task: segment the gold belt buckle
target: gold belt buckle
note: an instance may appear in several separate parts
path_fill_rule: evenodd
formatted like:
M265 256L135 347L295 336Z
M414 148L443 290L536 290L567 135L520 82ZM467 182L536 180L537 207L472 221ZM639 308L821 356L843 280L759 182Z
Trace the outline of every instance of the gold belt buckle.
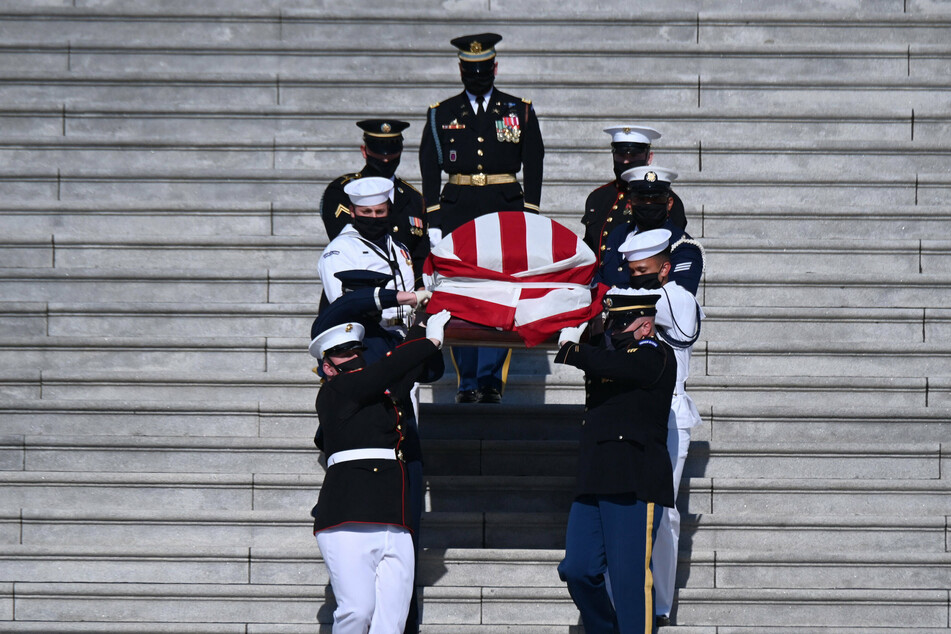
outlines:
M472 184L476 186L482 186L486 185L487 176L483 173L472 174L471 180L472 178Z

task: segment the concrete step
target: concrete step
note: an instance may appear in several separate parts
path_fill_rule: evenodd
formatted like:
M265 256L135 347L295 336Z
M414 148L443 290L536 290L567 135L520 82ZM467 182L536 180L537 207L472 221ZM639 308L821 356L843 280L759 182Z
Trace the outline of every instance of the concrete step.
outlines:
M28 104L6 101L0 103L0 138L28 136L32 139L102 137L114 139L156 139L181 137L223 142L239 139L264 142L279 138L286 142L315 139L339 152L338 157L359 167L363 162L357 150L360 138L353 121L379 113L353 104L346 110L317 103L293 106L268 104L256 106L240 103L202 103L148 104L90 101L52 106L44 103ZM656 160L667 159L666 148L731 139L766 139L807 142L819 139L830 142L903 142L919 138L936 144L947 140L951 132L948 115L942 108L915 108L869 103L859 114L853 107L812 109L809 104L780 105L760 114L741 106L699 110L695 104L678 108L653 108L648 104L639 110L638 121L662 131L664 140L655 143ZM630 115L612 102L603 103L596 113L577 113L559 100L544 105L543 130L547 145L594 147L607 121L630 119ZM412 124L405 138L413 144L420 135L426 113L416 105L408 104L397 109L387 106L387 113ZM415 161L402 165L402 170L416 171Z
M193 168L247 170L310 169L330 181L340 172L340 167L355 154L350 134L338 144L334 140L310 135L302 138L283 135L257 139L218 140L183 136L179 133L165 138L133 138L118 140L111 137L11 137L0 140L0 169L39 170L53 166L65 172L80 170L91 164L100 169L136 170ZM794 146L789 139L723 139L718 133L677 142L665 140L662 148L664 165L677 168L682 173L703 172L722 177L767 175L777 172L824 170L857 176L875 177L884 172L940 172L948 170L951 153L944 144L909 140L829 142L810 140ZM606 172L607 158L600 135L565 141L547 140L545 150L545 175L552 180L589 180L595 184ZM399 171L403 177L419 184L419 173L414 161L408 161ZM409 155L416 156L418 144L411 139L403 150Z
M317 473L322 471L310 437L282 438L194 437L44 436L6 434L0 437L0 471L64 471L80 473L111 472L118 473ZM865 444L853 443L798 444L754 442L734 443L695 441L691 445L684 471L686 477L761 478L844 478L941 479L943 463L951 461L938 443ZM577 441L428 439L423 437L426 476L505 476L518 477L574 475L578 448ZM439 425L437 420L427 419L426 426Z
M59 171L47 169L40 171L21 171L3 170L0 174L0 194L19 205L22 201L93 200L123 204L146 197L172 202L213 198L221 201L266 200L283 203L305 199L318 201L328 181L339 174L317 176L310 170L191 170L187 172L169 171ZM945 204L951 180L947 173L918 173L904 171L890 174L887 178L871 174L848 179L836 179L817 183L798 172L766 176L744 175L740 178L703 173L683 173L677 187L678 194L686 201L688 216L693 217L701 202L713 205L749 205L749 201L769 196L776 205L868 205L878 207ZM589 193L606 179L607 172L595 182L546 179L541 209L574 210L571 216L580 215L576 210Z
M103 201L32 201L22 204L4 200L0 215L0 229L7 235L41 237L60 232L76 236L91 236L135 237L163 235L214 236L233 234L251 236L267 236L282 223L275 223L273 204L266 202L243 201L231 203L205 200L186 202L157 201L151 202L131 201L127 204ZM322 224L316 213L317 203L303 203L292 212L287 210L295 219L295 226L301 225L304 217L310 220L304 232L295 235L325 235Z
M887 514L893 516L921 513L934 514L948 514L951 507L951 491L946 480L820 479L742 479L714 478L709 480L694 478L689 480L689 512L700 513L735 514L739 516L762 514L775 514L788 515L794 512L801 512L808 515L829 515L836 513L863 515Z
M0 514L0 543L55 546L118 543L130 546L239 544L254 547L300 548L312 546L312 520L305 510L291 508L263 511L195 509L157 510L137 508L56 509L12 508ZM826 554L887 552L902 553L944 553L948 532L945 514L917 515L911 517L864 515L806 516L793 511L787 515L777 513L761 516L722 514L682 515L682 552L724 550L784 553L792 552L811 553L823 560ZM505 513L470 510L458 512L430 511L423 514L420 537L425 548L563 548L568 509L559 512ZM690 490L683 488L681 504L689 503Z
M389 107L424 110L425 105L460 91L455 61L451 55L435 69L423 69L417 76L374 82L372 86L354 79L322 78L298 74L242 70L236 73L148 72L59 72L0 71L0 101L24 104L75 103L93 101L173 103L232 101L254 106L277 105L304 105L324 100L324 106L346 111L346 103L366 102L382 89L394 88ZM672 108L734 108L742 104L748 109L765 110L807 98L814 104L836 108L861 107L873 99L883 107L937 109L947 100L948 86L932 77L872 77L857 75L845 78L833 72L819 75L807 82L799 78L749 77L723 72L700 73L683 69L679 72L659 77L620 79L616 76L598 79L595 84L586 79L570 81L532 73L500 75L499 89L532 99L535 104L562 103L566 113L591 113L591 108L580 105L583 97L591 103L621 99L669 103ZM624 25L625 37L630 38L630 25ZM365 33L366 25L356 27Z
M780 281L774 274L756 271L742 272L706 270L701 288L701 305L738 306L742 300L755 306L797 306L826 307L863 306L911 308L918 307L946 308L950 306L943 301L951 296L943 292L951 282L951 278L945 272L928 274L901 274L891 278L877 272L853 271L831 274L799 272L789 272Z
M103 238L57 234L50 236L11 237L0 246L0 266L7 268L139 268L144 258L156 263L184 268L265 268L277 270L302 270L306 264L316 262L327 243L326 237L241 236L211 237L154 236ZM785 272L838 273L843 270L886 271L890 274L939 274L951 269L951 241L919 239L885 240L857 239L832 243L815 238L793 242L747 238L743 239L703 238L706 268L719 271L768 270L781 274Z
M317 377L303 365L298 372L241 373L211 372L194 374L147 371L94 372L44 371L41 380L39 372L23 371L0 375L0 390L9 389L12 398L38 398L41 386L44 399L170 400L228 402L234 399L271 401L285 399L289 402L312 404L317 387ZM752 407L801 405L803 397L828 406L869 406L941 407L951 404L951 377L935 376L924 378L858 377L805 377L698 376L690 379L690 392L699 407L730 405ZM510 404L582 404L584 398L582 373L560 381L535 375L510 376L506 392ZM421 386L420 397L422 402L451 403L455 393L456 382L451 373L436 384ZM473 405L469 408L484 417L485 407Z
M149 41L145 33L133 46L110 38L105 31L101 40L64 43L39 40L32 42L17 39L0 47L1 70L97 72L240 72L252 67L259 71L314 75L316 68L326 69L323 77L348 78L372 66L384 77L409 77L423 69L444 69L447 75L454 70L446 62L446 47L442 41L421 41L408 60L405 49L386 43L372 53L343 42L259 41L231 44ZM615 74L633 54L660 75L689 70L700 72L735 73L742 67L751 76L773 73L777 77L799 77L806 73L836 73L844 75L875 75L884 77L931 76L951 58L951 51L946 46L886 43L799 43L767 46L759 43L736 46L730 42L700 43L685 49L681 43L658 42L651 46L631 42L621 50L592 38L590 47L584 50L561 49L559 56L535 49L505 48L505 72L521 74L536 70L550 76L573 79L581 75ZM576 26L584 38L584 22Z
M739 442L753 438L768 438L777 442L822 442L834 434L839 439L860 439L864 442L891 443L900 438L905 442L943 442L951 429L951 411L941 406L922 408L880 408L860 406L853 408L828 408L813 402L791 407L769 407L751 408L726 406L713 408L711 413L701 412L705 422L709 421L710 443Z

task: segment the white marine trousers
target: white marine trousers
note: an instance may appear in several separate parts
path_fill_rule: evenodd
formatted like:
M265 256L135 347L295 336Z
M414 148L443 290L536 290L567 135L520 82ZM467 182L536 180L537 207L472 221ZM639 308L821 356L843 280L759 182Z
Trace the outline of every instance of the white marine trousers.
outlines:
M414 581L414 550L411 533L402 527L388 525L348 523L318 532L316 538L328 570L337 607L334 613L333 634L402 634L408 612Z
M663 516L656 536L652 554L652 569L654 578L655 598L655 614L669 616L672 607L675 589L680 529L680 512L675 508L664 508ZM673 469L673 484L675 501L679 492L679 487L690 442L691 428L668 428L667 446Z

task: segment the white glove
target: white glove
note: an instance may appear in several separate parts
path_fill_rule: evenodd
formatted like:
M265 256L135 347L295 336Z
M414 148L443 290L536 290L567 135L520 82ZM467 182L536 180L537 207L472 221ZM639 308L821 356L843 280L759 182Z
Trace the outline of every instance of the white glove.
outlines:
M428 228L428 233L431 245L432 248L442 240L443 236L441 229L433 227Z
M414 292L416 299L416 307L423 307L427 305L432 295L432 292L425 290L418 290Z
M438 313L429 317L426 327L426 338L437 340L441 346L444 339L444 328L446 324L452 316L449 311L444 309Z
M568 342L578 344L581 336L587 326L587 322L585 322L575 327L567 327L562 329L559 336L559 345L563 345Z

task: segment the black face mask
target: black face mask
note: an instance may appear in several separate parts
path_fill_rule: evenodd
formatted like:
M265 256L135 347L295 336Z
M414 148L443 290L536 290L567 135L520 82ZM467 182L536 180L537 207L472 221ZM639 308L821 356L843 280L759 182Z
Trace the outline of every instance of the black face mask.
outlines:
M461 73L463 83L466 90L470 93L477 96L484 95L492 89L494 82L494 75L492 72L486 73L479 73L468 71L463 69Z
M360 235L370 241L378 241L387 235L390 229L390 220L388 216L384 217L378 217L358 216L354 215L351 222Z
M365 368L367 364L363 357L362 352L358 352L356 357L345 362L337 364L328 359L328 363L337 370L337 372L342 374Z
M639 231L645 231L662 227L666 223L668 216L667 204L638 204L633 206L632 212L635 223Z
M621 332L617 333L610 333L610 339L615 350L622 350L627 349L630 345L636 341L635 333L631 332Z
M400 163L400 156L385 161L369 155L366 158L366 167L362 172L364 177L369 176L377 176L385 178L393 178Z
M644 289L653 290L660 289L662 285L656 273L647 273L649 274L631 275L629 279L630 288L635 289Z

